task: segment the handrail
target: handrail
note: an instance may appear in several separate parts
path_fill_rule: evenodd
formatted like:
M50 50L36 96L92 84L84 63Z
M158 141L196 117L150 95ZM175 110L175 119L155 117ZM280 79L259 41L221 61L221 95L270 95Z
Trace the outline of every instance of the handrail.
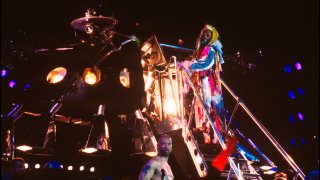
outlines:
M304 174L293 160L281 146L270 133L260 122L247 107L244 103L230 88L221 78L221 82L222 84L233 97L234 99L238 101L240 105L251 118L262 131L271 142L281 154L290 165L301 178L303 179L305 178L305 174Z
M184 68L182 68L181 71L182 73L186 78L190 86L193 90L194 94L198 101L200 106L204 110L205 114L210 121L211 126L212 126L214 131L216 134L218 138L218 142L219 142L223 150L227 149L226 148L226 145L214 122L214 121L206 109L204 104L196 90L196 89L189 76L186 72ZM232 157L228 157L228 160L230 164L230 166L233 170L238 179L242 180L243 179L244 179L241 174L237 166L233 160ZM181 79L180 80L181 82Z

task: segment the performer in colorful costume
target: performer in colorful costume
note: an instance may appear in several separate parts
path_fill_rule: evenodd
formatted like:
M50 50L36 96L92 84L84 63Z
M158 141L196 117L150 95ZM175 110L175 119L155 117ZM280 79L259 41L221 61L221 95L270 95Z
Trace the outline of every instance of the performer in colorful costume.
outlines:
M222 57L222 45L218 39L219 35L218 31L212 26L207 24L201 30L198 38L197 38L195 50L193 56L192 61L184 61L177 65L181 68L182 66L187 72L190 76L192 74L193 79L196 79L195 83L198 88L198 92L202 98L205 105L206 109L212 116L215 122L220 133L225 134L226 130L226 123L224 111L224 107L220 77L220 72L222 72L221 64L225 63ZM209 126L207 118L204 117L204 114L201 110L195 102L195 111L196 121L200 121L203 130L208 129ZM185 89L185 93L187 93L189 89Z

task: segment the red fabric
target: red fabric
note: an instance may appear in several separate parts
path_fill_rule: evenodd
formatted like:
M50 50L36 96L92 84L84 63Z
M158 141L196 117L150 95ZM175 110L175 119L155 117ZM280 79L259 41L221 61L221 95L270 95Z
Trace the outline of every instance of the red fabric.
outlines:
M221 126L219 122L218 116L215 116L215 124L219 132L221 132Z
M226 147L226 149L220 152L214 160L213 160L211 165L215 168L221 172L223 170L227 163L228 159L228 157L232 154L236 147L237 142L237 138L236 137L232 137L234 138L228 139Z

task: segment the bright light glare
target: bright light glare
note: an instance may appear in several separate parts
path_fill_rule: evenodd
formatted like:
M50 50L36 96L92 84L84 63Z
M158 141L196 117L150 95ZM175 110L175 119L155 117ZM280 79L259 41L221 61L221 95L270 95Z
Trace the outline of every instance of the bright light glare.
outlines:
M97 79L96 75L90 72L86 74L85 77L85 82L91 85L95 84L97 81Z
M82 171L84 170L84 166L80 166L79 170Z
M86 153L92 153L97 151L97 149L92 147L88 148L86 148L79 151Z
M273 170L269 170L262 173L266 174L270 174L268 175L274 174L277 172Z
M177 110L175 102L173 99L174 98L167 98L164 104L164 109L166 114L171 115L175 115L177 114Z
M260 169L265 170L269 170L273 168L270 166L261 166Z
M58 67L54 69L49 72L46 78L47 82L54 84L59 82L63 80L67 73L67 70L63 67Z
M295 67L297 70L301 70L302 69L302 65L298 62L295 63Z
M66 168L70 171L73 170L73 166L69 166Z
M22 151L27 151L32 150L32 147L26 145L22 145L15 148Z
M95 85L99 83L101 79L101 72L99 68L95 67L91 68L86 68L83 73L83 78L86 83L90 85Z

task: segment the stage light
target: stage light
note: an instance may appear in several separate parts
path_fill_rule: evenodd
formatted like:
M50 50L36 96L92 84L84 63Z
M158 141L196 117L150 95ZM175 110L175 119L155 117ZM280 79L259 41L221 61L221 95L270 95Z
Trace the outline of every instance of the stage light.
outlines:
M268 175L274 174L277 172L274 170L269 170L262 173L266 174L270 174Z
M32 147L25 145L20 145L22 146L17 146L16 149L23 151L27 151L32 150Z
M84 169L84 166L80 166L79 169L81 171L85 170Z
M35 164L35 169L39 169L40 168L40 164Z
M269 170L273 168L272 166L268 166L264 165L259 168L262 170L266 170L264 171Z
M293 65L295 65L296 70L298 70L298 71L302 69L302 65L298 62L297 62Z
M304 119L304 117L302 113L300 112L298 112L298 117L302 122Z
M124 68L124 69L120 71L120 75L119 76L120 82L124 87L129 88L130 88L130 77L129 72L127 68Z
M9 87L12 88L14 88L16 85L16 81L12 80L9 82Z
M302 144L305 145L306 143L305 138L301 137L301 139L300 139Z
M291 115L289 115L289 119L292 124L294 121L294 117Z
M63 67L58 67L54 69L49 72L46 78L47 82L54 84L61 82L65 77L67 73L67 70Z
M28 90L30 88L30 84L26 84L24 87L24 91Z
M80 150L81 152L88 153L89 154L97 151L97 149L92 147L88 147L90 148L85 148Z
M296 147L296 143L293 137L291 140L291 145L294 147Z
M291 73L292 71L291 67L289 66L291 65L287 65L284 67L284 71L287 73Z
M158 152L153 152L149 151L151 152L146 152L145 155L150 157L154 157L157 156Z
M25 170L26 169L28 169L29 165L28 163L24 163Z
M8 72L7 70L3 69L2 70L2 78L6 77Z
M90 85L95 85L99 83L101 79L101 72L99 68L95 67L91 68L86 68L83 73L83 78L86 83Z
M90 172L94 172L95 170L94 166L93 168L92 166L90 169Z
M296 98L294 92L293 91L289 91L288 94L289 98L291 99L295 99Z
M66 168L70 171L73 170L73 166L69 166Z
M298 88L298 90L297 90L300 95L304 95L304 90L302 88Z
M165 102L164 103L164 109L167 115L175 115L177 114L177 110L175 102L173 98L166 98Z

